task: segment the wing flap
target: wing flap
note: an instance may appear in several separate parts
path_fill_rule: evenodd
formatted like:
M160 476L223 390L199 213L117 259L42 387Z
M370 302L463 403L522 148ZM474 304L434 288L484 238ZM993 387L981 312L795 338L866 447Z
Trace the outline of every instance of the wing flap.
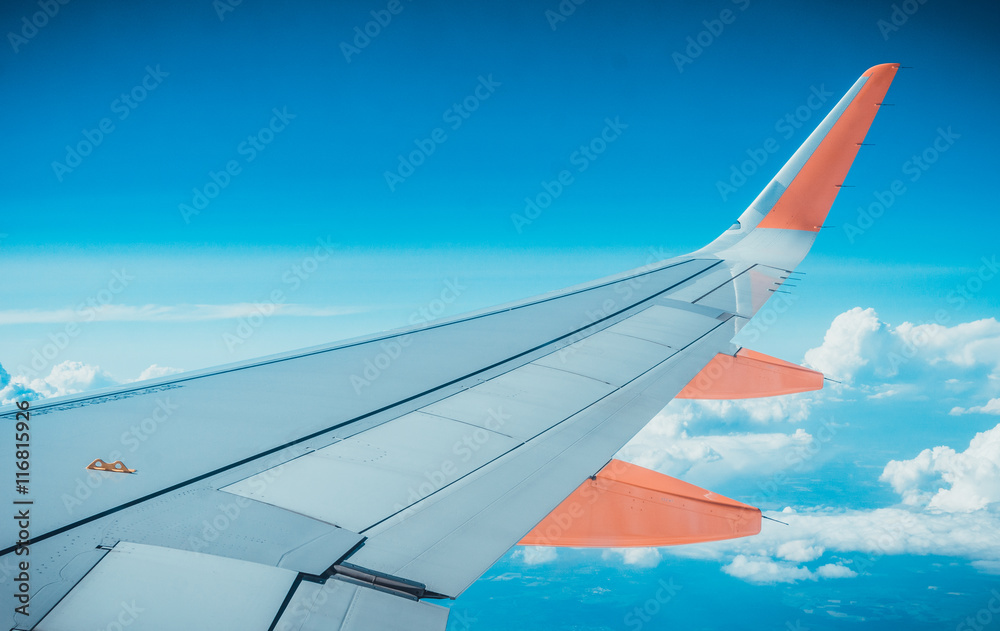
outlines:
M677 350L644 340L606 330L597 333L560 350L535 360L534 364L565 371L605 383L617 388L670 357Z
M304 582L300 583L274 628L281 631L441 631L446 629L449 610L443 607L424 602L410 600L337 578L329 578L324 583Z
M572 373L532 363L523 366L423 408L425 412L477 426L492 429L521 440L527 440L588 406L614 390L610 384ZM546 384L546 390L538 389L540 383Z
M296 572L245 561L168 548L120 542L34 627L41 631L73 631L109 628L116 625L134 630L191 629L211 627L239 629L243 631L267 631L295 582Z
M716 326L718 322L716 318L702 313L659 305L655 305L608 328L608 332L641 339L674 349L680 349Z
M497 432L420 412L414 412L262 472L222 489L227 492L276 506L356 532L361 532L423 498L437 491L518 445L518 441Z

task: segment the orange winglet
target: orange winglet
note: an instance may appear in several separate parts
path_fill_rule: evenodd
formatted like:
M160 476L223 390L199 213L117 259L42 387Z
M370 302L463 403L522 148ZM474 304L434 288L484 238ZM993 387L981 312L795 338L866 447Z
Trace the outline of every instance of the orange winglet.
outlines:
M520 545L578 547L633 547L666 546L720 540L754 535L760 532L761 514L758 509L665 475L620 460L613 460L595 476L588 479L520 541Z
M894 77L899 63L876 65L864 73L866 81L768 213L757 226L761 228L791 229L818 232L823 224L835 198L840 189Z
M675 398L684 399L720 399L727 400L775 396L823 389L824 377L821 373L744 348L733 355L719 353L695 376Z

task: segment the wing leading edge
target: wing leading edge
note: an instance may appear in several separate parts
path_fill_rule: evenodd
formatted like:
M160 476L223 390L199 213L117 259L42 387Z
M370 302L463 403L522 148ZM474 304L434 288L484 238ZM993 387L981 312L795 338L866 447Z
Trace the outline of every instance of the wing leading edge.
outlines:
M186 602L193 621L227 621L225 603L253 582L253 606L229 613L263 619L244 628L353 629L400 619L411 628L442 629L447 612L421 599L457 596L515 543L553 541L545 520L582 493L597 494L597 505L614 509L607 520L574 517L557 545L656 545L751 534L759 528L759 510L625 463L616 476L613 455L673 397L798 391L816 386L816 374L733 345L731 339L768 300L808 252L899 65L874 66L858 80L729 231L701 250L577 287L445 321L260 360L88 395L35 403L33 410L33 490L31 616L14 615L14 629L58 629L81 619L103 625L119 616L126 592L157 602L132 628L160 628L179 612L163 603ZM350 376L388 348L396 358L360 390ZM620 518L666 496L674 506L666 522ZM121 460L138 473L84 470L94 459ZM136 448L124 440L130 427L147 419L157 420ZM8 536L2 561L14 563L20 545ZM204 568L196 584L176 580L187 568ZM721 375L699 385L697 377L713 367ZM6 409L0 416L12 424L15 410ZM157 589L135 591L144 580Z

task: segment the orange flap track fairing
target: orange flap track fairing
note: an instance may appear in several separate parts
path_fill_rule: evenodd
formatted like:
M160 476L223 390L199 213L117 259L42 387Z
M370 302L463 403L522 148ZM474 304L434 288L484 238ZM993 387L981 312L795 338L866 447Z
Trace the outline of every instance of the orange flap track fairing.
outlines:
M742 347L735 355L719 353L695 376L675 398L682 399L717 399L728 400L776 396L818 390L823 387L824 377L821 373Z
M575 547L642 547L678 545L735 538L758 534L761 528L761 513L758 509L674 478L620 460L613 460L593 478L589 478L520 541L520 545Z

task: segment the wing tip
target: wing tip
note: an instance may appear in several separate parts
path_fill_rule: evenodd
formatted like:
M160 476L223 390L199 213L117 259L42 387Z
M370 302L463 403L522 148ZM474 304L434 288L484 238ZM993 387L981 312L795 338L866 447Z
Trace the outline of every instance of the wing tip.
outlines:
M864 72L861 76L867 77L871 77L877 74L894 73L901 67L901 63L884 63L873 66Z

